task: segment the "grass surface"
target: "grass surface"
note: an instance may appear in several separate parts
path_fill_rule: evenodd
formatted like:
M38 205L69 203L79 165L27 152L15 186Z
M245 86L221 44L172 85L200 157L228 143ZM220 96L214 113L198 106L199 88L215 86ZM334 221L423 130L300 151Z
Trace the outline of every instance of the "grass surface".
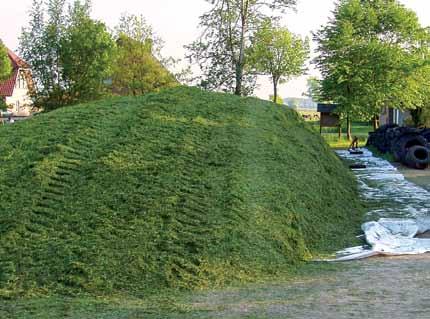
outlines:
M316 255L349 245L360 223L363 209L358 199L354 178L324 142L295 112L257 99L210 93L190 88L178 88L138 98L120 98L61 109L29 120L0 128L0 194L0 296L6 298L52 296L54 305L56 296L89 294L93 296L144 299L163 290L206 289L248 282L259 282L290 275L302 261Z

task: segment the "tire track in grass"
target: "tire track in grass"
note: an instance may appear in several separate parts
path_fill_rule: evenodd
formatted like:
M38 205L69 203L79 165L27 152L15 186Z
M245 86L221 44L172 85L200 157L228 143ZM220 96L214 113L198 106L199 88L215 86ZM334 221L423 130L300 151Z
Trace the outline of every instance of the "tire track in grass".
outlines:
M104 127L101 121L97 120L100 111L89 117L83 119L79 118L73 118L64 129L66 136L69 135L66 142L58 145L59 151L52 160L55 164L52 168L52 173L48 172L47 181L39 192L38 199L34 205L32 211L30 218L30 224L42 226L40 229L35 229L33 225L29 230L34 233L41 235L45 234L48 230L55 231L57 228L57 221L63 216L74 213L69 211L64 211L64 199L67 194L73 190L73 178L81 173L82 167L87 161L91 161L102 148L95 147L100 144L100 142L97 134L102 131ZM109 119L116 118L108 115L117 115L120 110L107 109L102 111ZM65 118L65 122L69 122L70 118Z
M216 202L218 194L211 194L213 183L207 169L207 163L216 163L218 159L214 155L212 148L217 146L219 136L225 134L237 138L234 134L224 127L219 130L194 123L192 118L187 118L169 128L159 129L158 133L163 135L162 139L167 144L178 145L173 155L164 148L155 154L155 160L163 161L167 157L172 156L177 159L175 166L177 177L172 185L168 185L168 195L179 197L172 211L164 219L164 236L160 241L159 250L162 256L167 256L166 260L161 262L167 277L168 285L182 288L197 287L205 282L208 275L202 267L202 260L208 247L214 244L209 241L216 238L215 231L221 225L235 223L244 218L240 211L234 208L237 204L233 197L221 207ZM223 177L226 192L230 191L233 183L232 179L236 178L232 171L226 173ZM221 158L225 161L232 160L231 156L238 155L234 152L226 152L229 158ZM218 208L219 216L211 216ZM159 110L160 114L155 114L161 118L164 110Z
M49 172L43 172L45 180L38 194L30 214L26 228L34 240L40 241L36 249L40 249L40 257L34 261L36 265L44 263L43 259L49 257L42 254L47 247L55 254L71 260L59 266L51 265L53 267L66 267L64 271L65 276L56 279L66 285L81 285L88 280L88 274L76 266L82 264L84 256L67 243L85 236L86 229L82 229L82 225L78 225L74 220L75 210L72 206L67 206L67 199L75 196L74 192L79 185L76 178L84 174L83 170L88 169L87 164L93 161L106 151L105 145L108 141L108 137L114 137L119 136L114 128L108 132L104 129L104 124L100 122L92 122L93 118L89 118L77 127L74 132L70 132L67 140L58 146L59 151L49 160L53 163ZM121 123L118 123L117 130L121 131ZM107 137L100 133L112 133ZM41 268L37 271L44 272L48 270ZM110 127L115 127L113 123L109 123ZM116 119L111 115L110 119Z
M164 225L162 237L158 245L159 254L165 259L160 260L160 266L164 268L168 284L174 287L178 285L198 285L200 268L199 254L204 247L205 235L210 231L207 227L207 218L203 215L211 209L201 200L202 180L193 177L196 169L204 169L202 153L203 146L199 140L202 130L193 131L190 125L176 124L165 127L161 126L156 134L164 136L161 140L166 141L164 145L158 145L152 143L152 146L157 148L159 152L154 152L154 162L168 161L174 159L176 177L172 185L165 185L158 179L159 183L149 185L156 192L165 187L166 195L172 197L178 197L175 206L162 217ZM147 114L139 114L143 130L148 120L153 121L158 114L152 114L152 118ZM191 155L187 153L186 147L196 150L195 154ZM171 149L165 145L179 145ZM154 134L153 130L147 133ZM164 110L160 110L161 115Z

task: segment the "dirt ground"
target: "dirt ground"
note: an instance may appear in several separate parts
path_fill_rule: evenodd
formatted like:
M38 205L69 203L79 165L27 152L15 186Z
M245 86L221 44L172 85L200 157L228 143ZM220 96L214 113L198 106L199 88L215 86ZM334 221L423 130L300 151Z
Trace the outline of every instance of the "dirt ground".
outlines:
M408 168L398 163L393 163L393 164L405 177L405 178L414 183L430 191L430 168L429 168L425 170L419 170Z
M232 319L245 318L262 319L295 318L299 319L316 318L342 319L347 318L388 318L392 319L409 318L419 319L430 318L430 254L410 257L374 258L340 265L341 270L326 273L322 275L287 284L272 285L208 293L194 297L191 303L192 312L188 313L188 318L219 318Z

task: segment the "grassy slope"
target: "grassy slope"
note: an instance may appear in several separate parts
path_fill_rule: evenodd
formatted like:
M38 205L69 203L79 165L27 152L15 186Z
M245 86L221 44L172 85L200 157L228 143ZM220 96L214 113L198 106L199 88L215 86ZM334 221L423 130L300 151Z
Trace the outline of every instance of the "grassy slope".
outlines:
M137 295L163 287L176 288L202 288L219 286L238 281L254 281L287 273L294 264L314 253L318 253L347 245L361 218L362 208L356 197L355 183L352 176L316 134L292 111L255 99L245 99L223 94L204 93L196 89L179 88L139 98L122 98L62 109L0 130L0 295L70 293L82 291L100 295L123 293Z

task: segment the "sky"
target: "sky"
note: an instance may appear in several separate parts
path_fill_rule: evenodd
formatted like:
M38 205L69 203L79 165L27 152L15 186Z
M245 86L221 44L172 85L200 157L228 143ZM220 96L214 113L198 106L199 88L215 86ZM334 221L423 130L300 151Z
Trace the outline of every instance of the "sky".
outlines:
M92 14L94 18L104 21L112 29L118 22L121 13L142 14L153 27L156 32L165 42L164 55L182 59L186 51L183 46L192 42L197 38L200 33L198 26L200 16L210 8L210 4L203 0L123 0L117 1L93 0L93 9ZM291 10L282 17L282 24L288 27L291 31L304 37L309 36L327 22L334 7L335 0L299 0L295 13ZM18 0L12 1L0 0L0 37L7 46L13 50L17 48L22 27L26 26L28 22L28 12L31 6L32 0ZM310 66L308 74L280 86L279 94L283 97L301 97L306 88L306 79L311 75L318 76L318 72ZM430 0L399 0L406 6L416 12L423 26L430 26ZM267 78L262 77L259 81L260 88L256 91L256 95L265 99L272 93L272 86Z

